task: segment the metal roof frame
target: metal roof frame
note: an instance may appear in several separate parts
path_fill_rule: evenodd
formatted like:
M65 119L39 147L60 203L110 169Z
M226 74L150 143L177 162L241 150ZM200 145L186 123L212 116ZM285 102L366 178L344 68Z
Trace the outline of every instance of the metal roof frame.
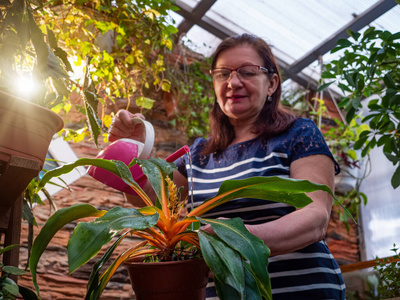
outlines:
M308 88L316 89L317 85L315 80L300 72L305 68L318 59L322 55L327 53L335 47L337 40L348 37L347 30L358 31L363 28L388 11L397 5L396 1L390 0L381 0L361 14L357 16L350 22L341 28L314 48L292 64L289 64L284 61L278 59L278 63L286 76L301 85ZM211 33L219 38L223 39L230 36L238 34L205 16L207 12L217 0L201 0L193 9L182 1L177 0L176 5L181 9L176 12L185 19L178 25L178 36L183 35L189 31L194 25L196 25Z

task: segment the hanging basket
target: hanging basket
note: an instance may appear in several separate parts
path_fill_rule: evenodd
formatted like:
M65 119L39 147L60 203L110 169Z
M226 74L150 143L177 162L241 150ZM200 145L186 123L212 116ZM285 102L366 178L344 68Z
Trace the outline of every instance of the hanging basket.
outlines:
M12 96L0 92L0 154L16 156L40 161L42 166L46 157L48 148L54 134L63 128L63 121L57 114L50 110L37 105Z
M353 169L352 167L345 165L340 165L341 173L335 176L335 191L339 192L340 193L347 193L355 189L356 187L358 175L359 168L354 167Z
M206 286L208 281L209 269L203 259L191 259L191 260L164 262L148 263L128 261L124 262L129 274L131 283L137 300L157 300L161 299L166 300L201 300L205 299L206 293Z

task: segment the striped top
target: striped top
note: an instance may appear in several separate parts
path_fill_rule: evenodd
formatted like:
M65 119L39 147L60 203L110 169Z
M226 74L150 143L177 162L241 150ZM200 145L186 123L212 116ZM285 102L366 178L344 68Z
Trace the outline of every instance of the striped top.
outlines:
M333 157L321 133L312 120L299 118L287 131L266 141L257 138L230 146L219 156L209 155L205 156L200 154L206 140L202 138L197 139L190 148L192 161L193 189L194 207L216 194L222 182L231 179L242 179L255 176L274 176L289 177L289 170L291 162L303 157L316 154L324 154ZM271 279L273 300L286 299L345 299L345 287L339 267L330 252L324 240L307 246L307 247L289 254L275 256L270 258L268 268ZM242 198L228 202L211 210L202 216L215 218L220 217L232 218L239 217L247 224L258 224L275 220L295 210L293 206L285 204L262 200ZM185 177L190 178L189 156L185 155L175 162L179 170ZM207 290L207 299L218 299L212 282ZM340 171L335 161L336 174ZM192 180L189 179L189 191L191 190Z

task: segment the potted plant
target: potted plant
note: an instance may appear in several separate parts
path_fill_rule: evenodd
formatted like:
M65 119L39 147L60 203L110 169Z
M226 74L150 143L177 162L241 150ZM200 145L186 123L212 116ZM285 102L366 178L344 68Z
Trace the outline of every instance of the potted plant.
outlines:
M56 232L67 223L85 217L96 217L93 222L80 222L76 227L68 243L69 272L72 272L87 262L99 252L103 245L109 244L113 237L118 237L94 266L87 287L87 299L98 299L116 269L122 264L126 264L134 258L145 256L145 262L153 261L159 264L192 260L203 258L214 275L217 292L222 299L230 299L235 296L248 299L252 297L272 299L269 277L267 269L269 250L260 239L250 234L240 219L221 220L217 219L203 219L200 215L223 203L237 198L246 197L284 202L299 207L303 207L312 201L305 193L317 190L323 190L332 194L327 186L315 184L305 180L286 179L277 177L255 177L242 180L225 181L221 186L217 195L189 212L186 216L182 216L182 208L187 199L180 199L179 189L172 183L172 174L176 168L174 164L158 159L151 158L147 160L134 159L129 166L119 161L111 161L100 159L81 159L48 172L44 176L40 184L39 189L45 185L51 178L70 171L79 165L92 165L103 168L122 178L138 195L144 202L146 206L140 209L116 207L107 212L99 210L87 204L76 204L70 207L61 209L52 215L42 229L34 242L29 263L35 287L39 293L39 288L36 281L36 269L41 255ZM146 193L132 179L128 168L136 163L141 166L157 196L157 203L153 204ZM117 257L108 268L102 272L103 267L119 244L126 238L128 234L142 237L144 242L134 245ZM210 224L216 235L210 234L198 228L200 223ZM162 284L151 279L153 289ZM182 283L174 280L178 287L182 288ZM181 298L167 298L163 294L162 299L183 299ZM207 273L203 268L201 272L205 277Z
M394 252L394 255L391 257L382 259L376 258L376 265L374 266L374 270L378 279L377 292L377 299L400 299L400 253L398 252L399 248L394 244L392 249L390 250Z
M23 299L37 299L36 294L31 290L25 287L18 285L11 277L15 277L20 276L25 274L26 272L14 266L5 266L0 260L0 272L2 273L0 277L0 299L8 300L12 300L16 299L21 295ZM19 245L11 245L4 248L0 248L0 257L4 253L12 249L17 247Z

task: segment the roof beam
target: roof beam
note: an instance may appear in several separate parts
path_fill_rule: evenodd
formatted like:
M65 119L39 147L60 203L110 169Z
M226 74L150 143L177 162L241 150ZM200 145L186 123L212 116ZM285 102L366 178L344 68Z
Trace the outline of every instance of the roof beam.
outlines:
M191 12L189 11L190 7L184 4L183 1L177 1L177 5L181 10L176 12L184 17L184 21L178 25L178 29L179 35L186 33L196 24L200 23L202 18L205 14L217 0L201 0Z
M317 60L319 56L326 53L335 47L337 42L339 39L348 38L347 29L354 31L358 31L363 28L398 4L393 0L380 0L363 13L358 16L353 20L349 23L344 26L339 30L331 36L302 57L291 65L287 72L296 74L308 66L316 60Z

